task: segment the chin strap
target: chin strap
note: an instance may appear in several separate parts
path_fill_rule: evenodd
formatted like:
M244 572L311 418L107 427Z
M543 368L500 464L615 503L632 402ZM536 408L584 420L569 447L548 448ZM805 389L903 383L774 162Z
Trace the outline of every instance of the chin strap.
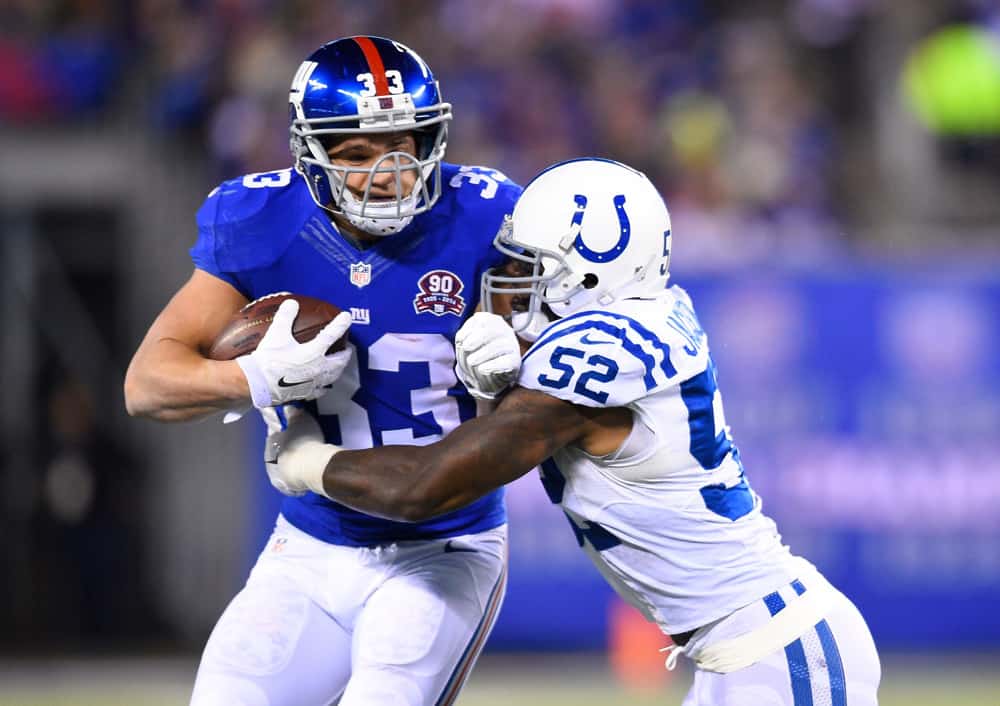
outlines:
M539 337L544 330L551 322L548 316L542 311L535 311L531 312L513 312L510 317L510 324L519 338L529 343L534 343Z
M348 190L344 189L341 199L340 208L343 215L351 224L369 234L379 236L387 236L397 233L407 226L413 219L414 215L396 216L397 212L414 211L417 198L413 193L397 202L369 202L362 207L362 202Z

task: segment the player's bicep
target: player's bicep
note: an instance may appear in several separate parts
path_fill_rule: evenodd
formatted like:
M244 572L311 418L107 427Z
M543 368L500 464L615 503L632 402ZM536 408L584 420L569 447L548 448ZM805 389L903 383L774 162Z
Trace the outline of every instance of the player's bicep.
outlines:
M202 270L195 269L190 279L179 289L154 321L142 344L143 348L165 341L176 341L202 352L206 351L218 333L226 325L233 313L246 304L248 300L229 283Z
M209 361L204 358L204 351L232 314L246 302L245 298L229 284L204 272L196 271L174 296L153 323L135 353L126 372L124 390L126 407L131 415L148 416L165 421L179 421L241 404L249 394L242 372L235 364Z
M549 457L555 451L578 441L586 431L589 420L587 410L542 392L516 386L501 402L497 409L487 419L491 421L483 440L498 458L509 457L511 463L529 470Z

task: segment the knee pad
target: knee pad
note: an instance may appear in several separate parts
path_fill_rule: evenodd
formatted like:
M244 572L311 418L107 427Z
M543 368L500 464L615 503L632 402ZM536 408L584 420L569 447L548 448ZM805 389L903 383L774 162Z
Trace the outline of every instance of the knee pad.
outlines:
M442 630L448 627L444 625L446 610L443 598L426 592L408 590L399 594L406 599L400 602L395 595L396 591L390 590L366 606L361 628L362 640L358 656L366 662L391 667L406 667L410 668L429 654L439 640Z
M205 651L204 662L218 668L226 668L252 676L266 676L276 674L285 668L293 655L304 628L308 612L308 599L302 594L276 590L269 592L245 592L238 595L226 610L212 634Z

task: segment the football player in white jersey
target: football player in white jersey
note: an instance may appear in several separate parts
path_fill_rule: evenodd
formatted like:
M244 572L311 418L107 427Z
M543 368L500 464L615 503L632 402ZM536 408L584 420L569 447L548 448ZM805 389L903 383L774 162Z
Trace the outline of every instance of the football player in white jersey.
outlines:
M667 284L671 242L670 214L655 188L643 174L610 160L582 159L557 164L542 172L527 187L494 242L501 251L531 268L521 278L494 271L484 277L484 292L514 294L527 304L511 321L532 342L518 370L518 344L512 329L497 314L482 312L470 319L456 337L459 374L479 397L497 397L514 374L517 380L490 415L464 423L444 439L429 446L346 450L324 443L311 417L295 416L287 429L268 437L268 473L292 492L314 491L372 515L416 521L456 509L540 465L544 488L570 519L578 541L609 583L674 640L666 665L671 668L681 652L693 660L697 671L684 706L876 705L881 666L870 631L855 606L804 559L791 555L749 484L725 419L708 341L685 290Z

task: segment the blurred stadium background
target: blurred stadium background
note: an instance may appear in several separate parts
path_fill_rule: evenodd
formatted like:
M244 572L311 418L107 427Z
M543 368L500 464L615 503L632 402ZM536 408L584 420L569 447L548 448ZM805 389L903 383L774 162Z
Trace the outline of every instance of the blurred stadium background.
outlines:
M864 611L884 655L883 704L1000 705L1000 4L992 0L618 0L326 0L319 2L260 0L6 0L0 6L0 276L3 462L0 466L0 705L185 704L200 647L225 603L237 591L273 520L277 499L257 465L260 429L252 423L164 426L125 417L121 393L124 367L149 322L189 272L195 211L204 195L225 177L288 166L285 105L290 78L303 57L326 40L358 32L387 35L414 47L434 69L455 112L448 161L497 166L522 183L548 162L584 154L614 157L646 170L667 196L675 227L674 279L692 291L716 351L730 420L750 477L793 549L817 563ZM511 577L506 607L462 704L679 704L690 674L662 671L657 638L609 593L532 476L510 487Z

